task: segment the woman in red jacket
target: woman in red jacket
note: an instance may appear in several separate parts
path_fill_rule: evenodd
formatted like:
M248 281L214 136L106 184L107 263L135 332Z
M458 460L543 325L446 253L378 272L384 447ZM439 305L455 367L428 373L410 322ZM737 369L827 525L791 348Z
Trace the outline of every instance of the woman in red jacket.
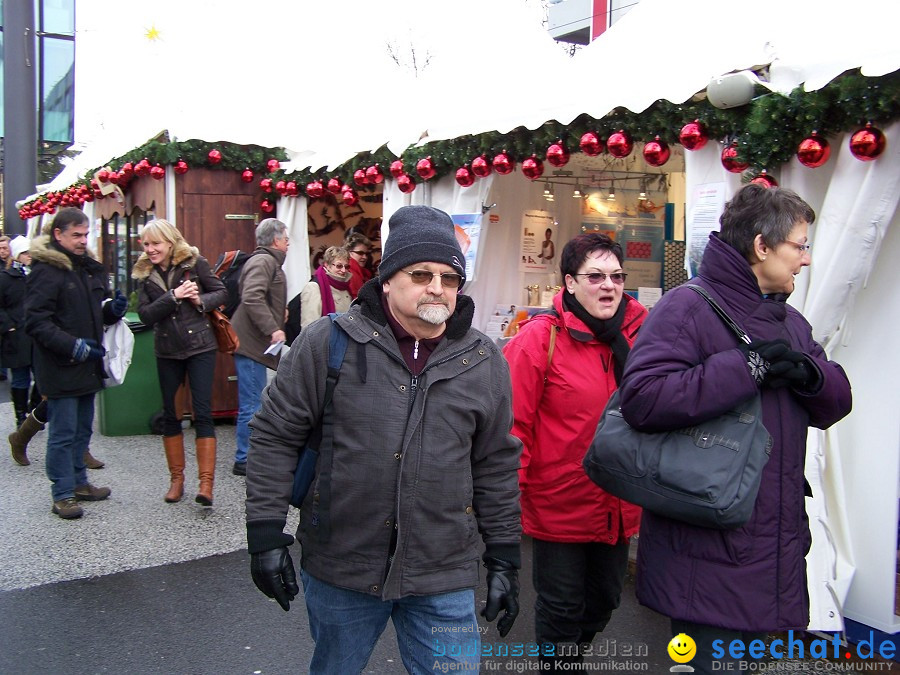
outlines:
M516 337L503 349L511 369L514 417L513 433L523 441L520 476L523 531L533 538L533 583L536 591L535 628L543 669L563 669L563 662L581 662L582 654L571 646L591 643L596 633L603 630L618 605L627 566L629 539L639 529L640 509L601 490L586 475L581 465L606 403L618 385L630 347L648 311L625 293L622 247L603 234L582 234L567 243L560 258L565 287L553 300L554 313L541 314L522 324Z

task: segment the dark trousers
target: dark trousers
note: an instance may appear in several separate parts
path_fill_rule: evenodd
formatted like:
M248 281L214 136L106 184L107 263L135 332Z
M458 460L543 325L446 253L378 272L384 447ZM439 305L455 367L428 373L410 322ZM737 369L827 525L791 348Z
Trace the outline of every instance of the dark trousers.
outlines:
M619 606L627 566L629 546L627 542L611 545L596 542L578 543L560 543L533 539L533 583L536 594L535 609L535 631L537 644L582 644L591 642L596 634L604 629L611 617L613 610Z
M729 643L733 640L742 640L744 645L748 645L754 640L765 640L768 633L745 632L732 630L681 620L671 619L671 628L673 636L684 633L694 640L697 649L696 656L686 664L693 667L695 675L721 675L725 672L729 675L743 675L750 672L739 668L739 661L751 662L755 660L745 655L743 659L733 659L728 656ZM722 648L725 653L725 658L713 659L712 653L714 640L722 640ZM718 664L724 664L714 669L713 660Z
M164 436L174 436L182 433L181 414L176 414L175 395L187 375L189 382L194 417L193 422L198 438L215 436L214 426L211 411L211 398L216 356L216 351L212 350L183 359L157 358L157 368L163 401L163 412L164 416L163 431Z

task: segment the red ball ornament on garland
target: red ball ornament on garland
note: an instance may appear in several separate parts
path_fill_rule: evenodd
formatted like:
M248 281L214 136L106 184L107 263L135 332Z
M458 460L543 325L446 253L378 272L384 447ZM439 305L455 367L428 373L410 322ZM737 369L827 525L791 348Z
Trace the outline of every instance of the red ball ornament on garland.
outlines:
M467 188L474 184L475 178L470 170L467 166L459 168L456 172L455 177L456 182L461 186Z
M109 181L110 172L104 169L97 172L97 180L100 182L105 183Z
M398 189L405 194L410 193L416 189L416 184L413 178L407 174L403 173L396 179Z
M364 186L368 184L368 180L366 174L366 169L359 169L354 172L353 177L355 183L360 186Z
M366 179L369 184L381 184L384 180L384 176L379 165L377 164L371 166L366 169Z
M432 158L429 156L418 161L416 165L416 171L422 179L427 181L436 175L436 170Z
M246 183L249 183L253 181L254 177L253 171L247 167L241 174L241 180Z
M327 191L331 193L336 195L341 193L343 184L339 178L332 178L327 181L326 187Z
M354 206L358 204L359 200L358 194L352 188L342 192L342 200L344 204L350 206Z
M275 204L268 200L263 200L260 204L261 211L268 214L273 212L275 209Z
M279 193L280 195L285 196L287 188L287 183L283 180L279 180L275 185L275 191Z
M173 171L178 175L182 175L188 172L189 168L188 164L182 159L180 159L174 164Z
M564 167L569 161L570 157L570 153L561 140L559 140L555 143L550 145L546 153L546 159L553 167Z
M797 154L798 161L805 166L812 168L818 168L827 162L830 156L830 146L827 140L818 136L817 132L813 131L810 136L806 138L799 144Z
M772 176L768 175L766 170L764 169L755 177L749 183L758 184L768 188L778 187L778 183Z
M279 160L273 158L267 161L267 168L269 173L274 173L280 169L280 164Z
M492 168L491 164L485 155L481 155L474 158L471 163L471 171L476 177L483 178L488 176L491 174Z
M872 126L871 123L867 123L865 127L859 130L852 135L849 142L849 146L852 154L858 159L862 161L872 161L882 154L886 146L886 140L882 131Z
M654 140L646 143L643 150L643 156L645 161L650 165L655 167L659 167L665 164L669 159L671 153L668 144L661 140L658 134Z
M731 173L741 173L749 167L749 163L742 162L737 159L738 153L737 143L733 143L730 145L725 147L721 155L721 161L724 168Z
M123 180L126 182L132 178L134 171L133 166L131 162L126 162L122 167L119 173L120 181Z
M116 171L111 171L110 173L109 171L108 179L109 183L114 184L118 184L119 182L119 175Z
M286 196L295 197L299 194L299 190L297 185L295 181L289 181L286 183L285 194Z
M390 165L389 170L391 175L396 179L405 174L405 172L402 160L398 159L393 161Z
M514 170L515 164L509 155L506 150L493 157L492 164L493 168L499 175L508 175Z
M145 176L150 174L150 169L151 167L149 161L145 158L137 163L134 168L134 173L139 176Z
M325 189L321 181L315 180L306 185L306 192L309 197L313 199L317 199L323 197L325 193Z
M699 120L695 120L683 126L679 134L679 141L683 147L689 150L694 151L701 149L706 145L709 139L707 131Z
M634 144L632 139L628 133L623 130L619 130L609 136L606 143L607 151L616 158L625 158L632 152Z
M597 156L603 153L605 146L604 142L594 131L588 131L582 135L579 145L581 152L589 156Z
M165 176L165 169L161 165L157 164L150 169L150 173L151 177L157 180L162 180Z
M208 159L210 163L214 165L219 164L222 160L222 155L220 151L214 149L208 152Z
M542 176L544 170L543 163L535 154L530 157L525 159L522 163L522 172L530 180L536 180Z
M271 193L273 188L273 180L270 178L264 178L260 180L259 185L260 189L267 193Z

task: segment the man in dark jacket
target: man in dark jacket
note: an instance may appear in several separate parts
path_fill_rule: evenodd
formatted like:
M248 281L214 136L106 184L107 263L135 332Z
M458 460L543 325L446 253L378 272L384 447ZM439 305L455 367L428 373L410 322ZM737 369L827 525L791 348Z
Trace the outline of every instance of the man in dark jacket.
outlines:
M66 520L83 516L79 501L99 501L109 497L110 489L96 487L88 483L84 455L90 442L94 412L94 396L103 386L102 346L103 324L113 324L126 313L127 299L118 290L114 300L109 300L107 275L103 265L87 253L89 222L82 210L70 207L61 209L51 225L50 233L33 241L31 246L32 270L27 279L25 329L35 342L33 368L40 391L48 398L48 416L49 430L46 454L46 472L52 483L53 512Z
M457 669L477 670L480 654L474 592L478 579L479 532L485 546L488 594L483 616L491 622L505 609L497 625L501 637L509 631L518 612L521 523L517 474L521 443L510 433L512 422L510 375L505 359L489 338L471 327L475 304L458 291L466 279L464 261L449 215L429 206L401 207L393 216L378 278L365 283L350 310L336 321L350 339L332 401L333 430L321 444L316 477L303 503L297 535L302 545L302 578L311 634L316 644L310 673L362 672L389 618L393 620L404 665L411 672ZM288 548L294 538L283 532L293 476L301 449L322 414L331 319L324 317L305 328L280 366L253 421L248 465L246 515L252 578L261 591L287 609L299 590Z

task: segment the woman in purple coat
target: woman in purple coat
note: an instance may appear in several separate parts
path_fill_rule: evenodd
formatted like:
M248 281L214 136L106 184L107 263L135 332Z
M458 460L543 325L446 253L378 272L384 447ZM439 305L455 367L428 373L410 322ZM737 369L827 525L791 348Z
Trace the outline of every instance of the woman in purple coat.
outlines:
M794 277L810 264L808 229L816 214L793 191L750 184L741 189L724 208L720 232L711 234L695 284L702 285L755 341L744 347L715 315L702 297L688 289L676 289L665 295L647 319L630 354L621 388L623 415L632 426L647 431L681 428L719 415L761 390L764 423L774 443L751 518L742 528L725 531L698 527L644 511L639 541L637 595L640 602L671 618L673 635L686 632L697 643L697 655L690 663L698 673L713 673L713 641L722 639L727 660L729 643L736 639L749 643L771 631L806 629L809 620L805 557L811 541L803 497L811 493L803 475L808 426L825 429L851 412L850 383L840 366L827 358L803 316L785 302L794 288ZM740 672L736 663L728 672Z

